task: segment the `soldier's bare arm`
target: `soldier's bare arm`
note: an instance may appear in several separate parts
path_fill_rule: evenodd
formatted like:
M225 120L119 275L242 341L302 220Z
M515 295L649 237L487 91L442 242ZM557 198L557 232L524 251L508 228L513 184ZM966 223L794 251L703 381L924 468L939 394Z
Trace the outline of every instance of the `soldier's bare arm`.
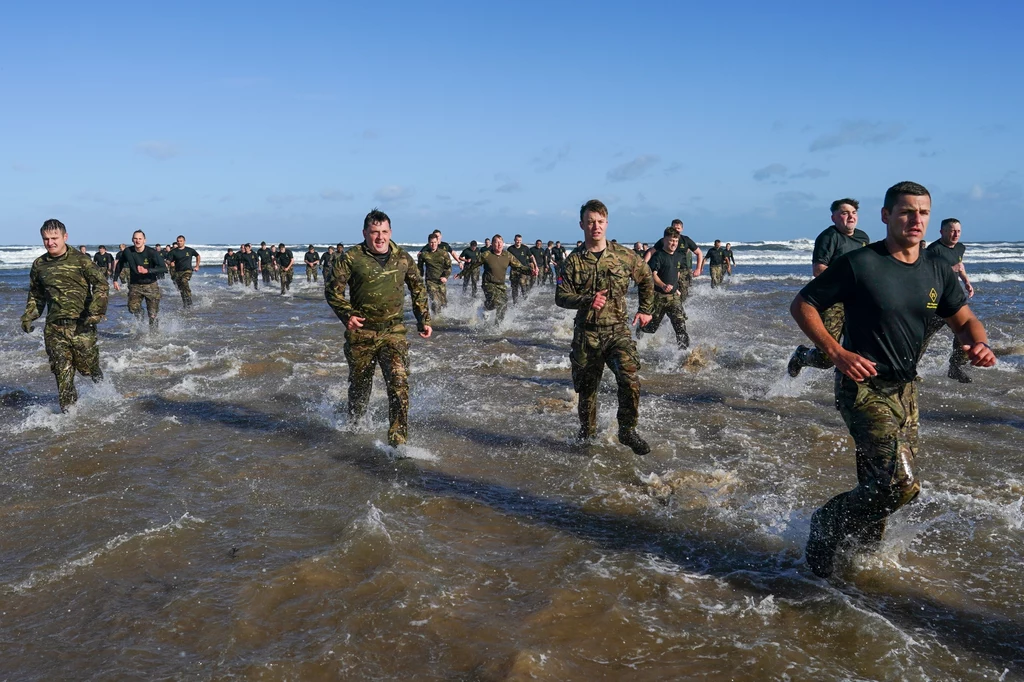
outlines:
M988 344L988 337L983 325L969 308L965 304L954 316L945 319L947 324L956 335L963 345L963 350L967 353L972 366L989 367L997 363L995 356Z
M827 331L822 321L819 311L798 293L792 303L790 309L791 314L801 329L814 344L823 349L832 360L839 371L857 382L861 382L872 376L878 375L874 362L855 353L845 350Z

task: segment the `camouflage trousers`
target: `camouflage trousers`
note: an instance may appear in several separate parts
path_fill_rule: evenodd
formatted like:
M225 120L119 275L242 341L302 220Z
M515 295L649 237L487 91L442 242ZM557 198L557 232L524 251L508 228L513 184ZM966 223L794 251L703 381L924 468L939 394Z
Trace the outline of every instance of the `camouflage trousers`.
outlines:
M292 268L287 270L281 270L280 274L281 294L283 295L286 291L290 289L290 285L292 281L293 277L293 272Z
M262 266L262 277L264 285L268 285L272 278L272 268L268 265Z
M471 274L467 275L463 274L462 278L463 282L463 292L465 292L467 288L471 286L471 296L476 297L477 293L479 276L479 272L475 269Z
M553 282L553 272L551 266L548 266L541 269L541 284L547 284Z
M375 368L379 363L386 385L389 419L388 443L393 446L406 442L408 435L408 345L405 326L400 322L387 328L379 330L363 328L346 331L344 351L349 367L348 413L352 419L362 418L368 408Z
M692 280L692 272L688 269L679 273L676 291L679 295L680 301L681 304L687 300Z
M119 275L119 279L122 284L128 284L130 275L129 274L130 270L126 267L121 270L121 272Z
M238 273L235 268L227 268L227 274L228 286L232 286L239 281Z
M251 283L254 289L258 290L259 286L259 275L258 271L246 268L244 271L244 286L248 287Z
M842 333L845 317L845 311L843 303L837 303L824 311L821 315L826 331L838 342ZM833 367L834 363L824 350L819 347L797 351L795 356L801 367L811 367L821 369L829 369Z
M440 310L447 306L447 284L443 282L435 282L427 281L426 286L431 312L436 314Z
M270 269L270 277L272 281L276 282L280 281L280 271L278 267L275 266Z
M873 378L859 383L837 372L835 395L839 411L855 442L858 485L854 489L834 497L815 513L814 530L833 547L850 537L864 542L879 541L884 533L886 518L899 508L913 500L920 492L920 483L915 474L915 460L918 449L919 416L916 382L888 382Z
M655 293L654 309L651 322L640 328L641 332L652 334L656 333L665 315L668 315L676 337L677 346L681 349L688 348L690 340L686 328L686 321L687 317L682 305L682 297L675 292L669 294Z
M485 282L482 286L485 298L484 303L484 310L497 310L497 322L503 320L507 311L508 301L508 291L504 284L489 283Z
M305 271L307 282L318 282L318 268L314 266L307 265Z
M932 338L936 333L944 327L948 327L944 319L936 314L929 321L926 327L925 337L918 358L918 362L923 357ZM969 363L969 355L962 349L963 344L959 340L954 333L952 341L952 351L949 357L949 365L956 367L961 367Z
M127 304L129 311L138 318L142 319L142 305L145 300L150 325L157 325L157 317L159 310L159 304L161 296L161 292L158 282L144 284L131 284L128 291Z
M190 269L181 272L175 271L170 275L181 296L185 308L191 307L192 303L192 295L190 287L190 280L194 271Z
M635 429L638 419L640 386L638 376L640 364L635 344L627 324L622 323L608 326L575 326L570 356L573 385L579 397L578 412L581 428L588 435L595 434L597 427L597 396L605 364L614 373L617 385L618 406L617 417L619 430Z
M95 325L85 325L76 320L63 320L46 324L44 332L44 342L51 370L56 377L60 409L66 412L69 406L77 402L78 394L74 384L74 379L76 371L92 378L94 382L102 380L102 373L100 368Z
M517 304L520 294L526 300L530 286L530 275L513 272L510 276L511 290L512 301L513 305Z
M710 265L710 277L711 287L714 288L718 287L722 283L724 275L725 267L724 265Z

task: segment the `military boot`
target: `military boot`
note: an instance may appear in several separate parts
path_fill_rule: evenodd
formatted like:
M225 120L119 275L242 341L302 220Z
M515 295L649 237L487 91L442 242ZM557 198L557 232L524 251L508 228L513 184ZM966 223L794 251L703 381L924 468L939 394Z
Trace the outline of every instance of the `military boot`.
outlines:
M630 448L636 455L645 455L650 453L651 449L647 442L637 433L635 429L620 429L618 435L619 442Z

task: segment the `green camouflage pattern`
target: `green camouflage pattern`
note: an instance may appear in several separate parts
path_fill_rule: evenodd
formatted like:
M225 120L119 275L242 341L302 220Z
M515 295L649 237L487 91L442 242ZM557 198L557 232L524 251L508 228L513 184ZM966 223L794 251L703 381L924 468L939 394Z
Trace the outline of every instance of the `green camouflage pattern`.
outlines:
M55 257L45 254L35 259L31 267L28 297L25 310L21 320L24 327L40 317L46 308L46 324L64 320L90 320L93 325L107 312L109 285L103 272L93 262L91 258L80 253L75 247L68 245L65 254Z
M515 272L510 276L511 294L513 305L517 304L520 294L525 301L526 300L530 287L532 276L528 273Z
M439 248L432 252L428 250L420 251L417 257L417 265L426 282L439 282L442 277L446 278L450 277L452 269L451 264L451 259L447 251Z
M718 287L722 282L724 277L725 269L725 265L709 265L710 273L710 277L711 287L714 288Z
M177 288L181 296L184 307L188 308L192 306L192 293L190 287L190 280L194 271L189 269L181 272L175 271L171 273L171 278L174 284Z
M76 371L91 378L95 382L102 379L102 372L100 368L95 324L87 324L81 321L62 320L46 324L44 332L45 347L51 370L56 377L59 403L62 411L66 412L71 405L77 402L78 394L74 381Z
M616 325L586 329L578 324L575 329L570 355L571 370L574 389L578 394L578 415L582 429L588 437L595 434L597 427L597 396L605 365L611 369L616 379L618 403L617 420L620 431L635 428L638 421L640 386L638 375L640 363L635 344L626 323Z
M279 273L279 279L281 287L281 293L282 295L289 289L293 279L294 270L290 268L286 270L282 269Z
M880 540L885 527L885 518L918 496L921 486L915 472L919 419L916 382L884 382L874 378L859 383L837 373L835 396L838 409L855 443L858 484L854 489L834 497L814 514L809 548L832 553L843 540Z
M799 350L793 355L801 367L811 367L821 369L830 369L835 365L824 349L818 347L807 349ZM821 313L822 322L827 332L838 342L842 333L845 317L845 310L842 303L837 303Z
M585 249L579 249L570 254L563 265L562 278L556 289L556 304L564 308L577 309L570 358L574 389L579 395L578 413L582 435L589 436L596 432L597 394L604 368L607 364L616 377L618 403L617 419L620 432L636 428L638 418L640 386L638 376L640 362L627 319L626 295L631 280L637 283L640 313L652 314L654 304L654 289L653 278L647 263L632 250L614 243L609 243L600 259ZM607 301L599 312L591 308L596 292L607 289Z
M347 324L350 317L355 316L365 318L368 324L379 325L402 321L405 296L403 285L408 288L412 302L412 308L420 331L431 324L426 290L413 258L392 241L390 255L384 267L367 251L364 243L350 249L340 258L335 259L331 281L325 288L326 300L343 324ZM345 298L346 286L349 290L350 298Z
M688 348L690 341L686 326L687 317L682 304L682 298L676 290L668 294L660 292L655 293L654 311L651 322L639 329L644 333L653 334L657 332L665 315L668 315L676 337L677 346L681 349Z
M496 320L499 322L503 320L507 312L508 304L508 288L503 284L488 283L486 282L481 285L484 293L484 310L489 311L496 310Z
M435 314L439 311L447 306L447 283L427 281L426 286L431 312Z
M576 250L568 256L563 266L561 283L556 287L556 303L559 307L577 309L576 324L609 325L627 323L626 295L631 279L637 283L640 313L653 314L654 296L653 277L647 264L629 248L609 242L603 256L599 259L585 249ZM591 308L596 292L607 289L607 300L600 312Z
M408 378L408 344L405 325L399 321L390 328L377 331L369 329L346 330L344 351L349 367L348 412L352 420L359 420L365 415L370 398L375 367L379 364L386 384L389 420L388 442L392 447L405 443L408 437L408 413L409 401Z
M150 325L155 324L159 310L159 304L161 296L161 290L158 282L143 284L130 284L127 299L128 310L140 320L142 316L142 304L145 300Z
M309 264L307 263L305 267L305 271L307 282L318 282L318 266Z

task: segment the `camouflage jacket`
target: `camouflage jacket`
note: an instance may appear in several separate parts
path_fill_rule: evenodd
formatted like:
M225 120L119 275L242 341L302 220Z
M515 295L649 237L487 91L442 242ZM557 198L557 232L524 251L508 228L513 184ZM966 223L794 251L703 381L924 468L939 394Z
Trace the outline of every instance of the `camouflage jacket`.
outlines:
M45 254L36 259L31 267L29 293L22 322L30 322L40 317L44 308L47 308L47 323L65 320L84 320L91 317L98 318L106 313L109 289L103 270L97 267L89 257L82 254L73 246L68 245L66 253L58 258Z
M413 311L420 331L431 324L428 309L428 301L425 287L413 258L392 241L389 256L383 268L366 248L365 243L355 246L333 260L331 281L325 288L326 300L342 322L347 325L349 318L353 316L365 318L370 325L401 323L405 296L402 283L410 290ZM347 286L351 298L344 297Z
M522 264L508 249L504 249L500 255L489 249L480 253L478 259L464 269L464 276L469 276L478 268L482 267L484 272L483 283L488 284L499 284L504 285L506 281L506 271L511 267L514 272L520 274L531 274L531 268Z
M577 309L576 322L604 326L627 322L626 296L631 278L637 283L640 313L652 314L654 298L653 278L647 263L630 249L609 241L601 258L583 248L577 250L568 256L564 264L561 279L557 287L555 301L559 307ZM597 291L607 290L607 302L600 311L594 311L591 307Z
M423 250L419 252L417 259L418 268L426 281L435 282L439 282L442 277L448 278L451 274L451 256L444 250L439 248L435 251Z

